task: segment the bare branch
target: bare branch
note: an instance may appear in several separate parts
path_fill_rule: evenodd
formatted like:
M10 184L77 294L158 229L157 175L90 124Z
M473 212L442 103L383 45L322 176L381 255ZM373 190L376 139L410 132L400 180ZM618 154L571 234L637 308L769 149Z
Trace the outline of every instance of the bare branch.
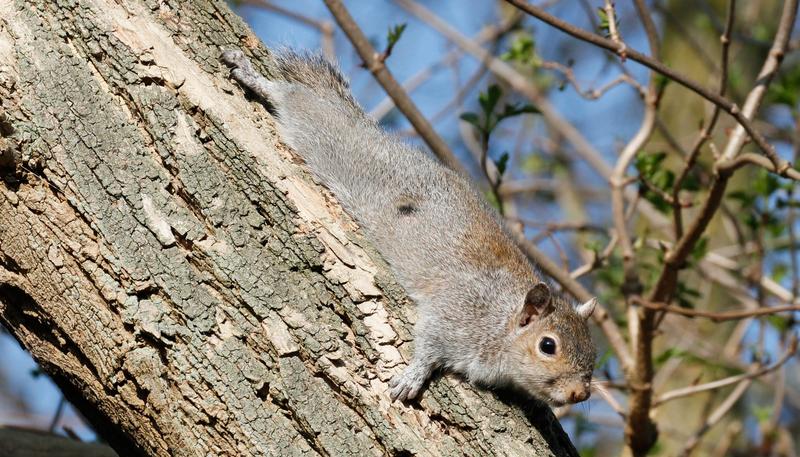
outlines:
M402 83L404 90L409 94L435 74L435 70L441 67L450 65L458 61L461 56L463 51L455 49L448 53L436 63L421 70ZM476 43L481 44L494 40L510 29L519 19L513 17L500 24L485 27L472 38ZM396 106L392 97L388 96L370 111L370 116L376 119L381 119Z
M651 56L656 59L660 58L659 40L655 24L644 1L645 0L634 0L633 3L643 25L646 33L650 50Z
M757 367L739 375L732 376L715 381L698 385L685 387L667 392L658 397L653 403L654 408L668 401L711 390L717 389L746 380L751 380L771 372L779 368L785 363L796 353L798 344L797 335L793 334L789 342L787 349L778 360L774 363L765 367Z
M322 37L321 42L321 47L326 58L331 59L335 59L335 54L333 42L334 25L328 21L324 21L312 18L276 4L267 0L243 0L241 4L254 6L275 12L319 31Z
M379 60L379 55L370 43L340 0L323 0L339 25L348 37L369 71L393 99L399 110L404 114L436 156L446 165L452 169L465 175L466 172L442 138L435 131L413 102L393 76L384 63Z
M640 306L656 311L662 311L692 318L696 317L707 318L714 322L720 322L774 314L793 311L800 311L800 305L792 305L769 307L763 307L755 309L751 309L722 312L713 312L697 310L663 303L655 303L640 299L633 300Z
M625 56L671 79L717 105L737 120L740 125L779 170L789 166L786 161L780 159L774 149L755 128L750 120L735 103L709 90L690 78L668 67L656 59L647 56L629 47L624 43L618 43L614 41L572 25L523 0L505 0L509 3L521 9L527 13L558 29L579 39L619 54L624 52ZM777 63L784 56L788 35L785 41L781 47L773 49L770 54L776 61L775 69L777 69ZM785 12L789 11L793 20L797 9L797 0L788 0L786 4ZM748 113L747 104L744 111Z
M510 65L494 56L486 50L469 39L420 4L411 0L394 0L397 4L435 29L458 46L474 56L478 60L485 63L492 72L533 103L542 114L549 127L558 132L574 147L576 152L606 179L611 175L611 168L603 159L601 155L585 138L575 127L561 117L546 97L530 82L528 78L518 72Z
M599 88L593 89L583 89L576 79L573 69L558 62L552 61L543 61L540 66L543 68L556 71L562 74L566 80L575 90L580 96L588 100L594 100L598 99L611 89L621 84L626 83L632 86L639 92L643 98L646 94L645 89L633 78L630 75L622 74Z
M764 157L753 153L744 153L731 160L723 161L719 162L716 166L719 172L731 173L741 167L749 164L758 166L783 177L797 181L800 180L800 171L794 168L786 168L779 170L774 167L774 164Z
M712 427L721 420L736 403L746 391L752 383L752 379L744 379L737 386L716 409L712 412L694 435L686 443L680 455L688 457L690 454L699 443L703 435Z
M777 73L787 49L797 15L798 5L798 0L785 0L778 28L768 55L756 79L756 85L749 93L740 114L744 118L753 119L774 77ZM724 159L731 160L738 154L745 141L745 133L750 134L747 124L740 123L731 136L722 155ZM779 162L769 157L774 166L780 175L785 168L791 168L787 163ZM757 141L757 137L752 138Z
M710 120L703 128L695 141L684 165L675 180L672 191L673 220L676 239L680 239L683 235L682 207L678 204L680 191L687 176L695 164L701 149L713 131L719 117L720 109L719 105L714 105ZM736 0L729 0L726 25L720 38L721 44L721 67L718 94L724 96L727 88L728 68L728 60L730 45L730 36L732 32L735 15Z
M604 0L604 10L607 20L609 33L611 40L621 46L617 52L621 59L624 61L626 56L625 52L626 48L624 41L621 38L617 26L616 14L612 0Z

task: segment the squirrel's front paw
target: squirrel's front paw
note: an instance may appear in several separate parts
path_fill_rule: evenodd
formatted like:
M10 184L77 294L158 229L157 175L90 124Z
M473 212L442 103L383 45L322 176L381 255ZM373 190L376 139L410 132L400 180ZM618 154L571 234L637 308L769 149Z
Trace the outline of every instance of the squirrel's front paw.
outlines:
M390 397L392 401L398 400L403 401L412 400L417 396L424 386L430 370L421 369L413 364L400 374L396 375L390 380L389 385L391 389L390 393Z

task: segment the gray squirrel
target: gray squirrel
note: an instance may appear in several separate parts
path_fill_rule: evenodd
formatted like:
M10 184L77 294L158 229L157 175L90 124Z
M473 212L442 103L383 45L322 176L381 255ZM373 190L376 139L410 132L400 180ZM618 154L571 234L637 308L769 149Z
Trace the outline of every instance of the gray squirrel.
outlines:
M414 355L408 367L390 380L390 399L405 401L415 398L437 368L459 373L474 383L490 387L512 385L555 407L588 399L596 351L586 322L595 308L594 299L576 307L554 291L514 242L500 216L473 187L466 177L445 167L428 154L393 137L368 118L352 96L347 82L334 66L318 56L284 52L274 56L277 73L270 81L259 74L240 50L226 50L221 59L232 68L232 77L268 107L275 118L282 141L302 156L310 170L362 226L366 234L383 255L401 285L418 306Z

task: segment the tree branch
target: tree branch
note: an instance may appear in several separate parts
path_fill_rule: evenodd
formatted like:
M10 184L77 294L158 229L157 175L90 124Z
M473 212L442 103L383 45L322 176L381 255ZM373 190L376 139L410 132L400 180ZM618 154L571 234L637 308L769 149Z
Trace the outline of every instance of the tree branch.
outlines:
M797 351L798 340L797 335L793 334L789 342L787 349L776 362L769 366L753 369L745 373L698 385L685 387L667 392L659 396L653 403L654 408L668 401L702 392L720 388L746 380L762 376L779 368L791 358Z
M673 220L675 239L680 239L683 235L682 207L679 203L679 196L683 183L696 162L701 149L713 131L719 117L720 109L719 105L714 105L711 117L699 134L690 151L683 167L676 177L672 191ZM730 36L732 32L735 15L736 0L729 0L726 25L720 38L721 44L721 60L718 95L724 96L727 88L728 68L728 60L730 45Z
M774 149L756 129L750 120L735 103L709 90L690 78L668 67L658 60L647 56L631 48L622 42L616 42L572 25L523 0L505 0L509 3L548 24L578 39L619 54L624 52L625 56L671 79L715 104L733 117L754 141L762 151L773 163L777 169L781 170L790 166L787 162L780 159ZM786 49L784 45L781 49L775 48L769 54L778 60L782 59ZM789 0L785 4L796 13L797 7L797 0Z
M324 0L326 5L341 28L345 33L368 69L386 92L394 101L397 107L406 117L435 155L447 166L465 175L467 174L460 162L456 159L452 152L444 141L436 132L393 76L384 63L380 61L378 54L340 0Z
M636 303L642 307L656 311L662 311L692 318L696 317L707 318L714 322L720 322L732 320L736 320L758 316L771 315L783 312L796 311L800 311L800 305L790 305L770 307L763 307L755 309L750 309L721 312L714 312L697 310L663 303L655 303L640 299L635 299Z

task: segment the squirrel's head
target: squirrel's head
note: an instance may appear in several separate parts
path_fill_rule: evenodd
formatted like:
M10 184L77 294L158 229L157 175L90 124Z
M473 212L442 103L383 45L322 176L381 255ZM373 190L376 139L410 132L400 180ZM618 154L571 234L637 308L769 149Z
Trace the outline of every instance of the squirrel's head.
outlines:
M596 352L587 323L595 308L595 298L579 306L573 306L561 297L554 295L545 283L539 282L528 291L508 325L511 331L511 342L508 355L508 365L510 381L536 397L556 407L586 400L590 394L590 387Z

